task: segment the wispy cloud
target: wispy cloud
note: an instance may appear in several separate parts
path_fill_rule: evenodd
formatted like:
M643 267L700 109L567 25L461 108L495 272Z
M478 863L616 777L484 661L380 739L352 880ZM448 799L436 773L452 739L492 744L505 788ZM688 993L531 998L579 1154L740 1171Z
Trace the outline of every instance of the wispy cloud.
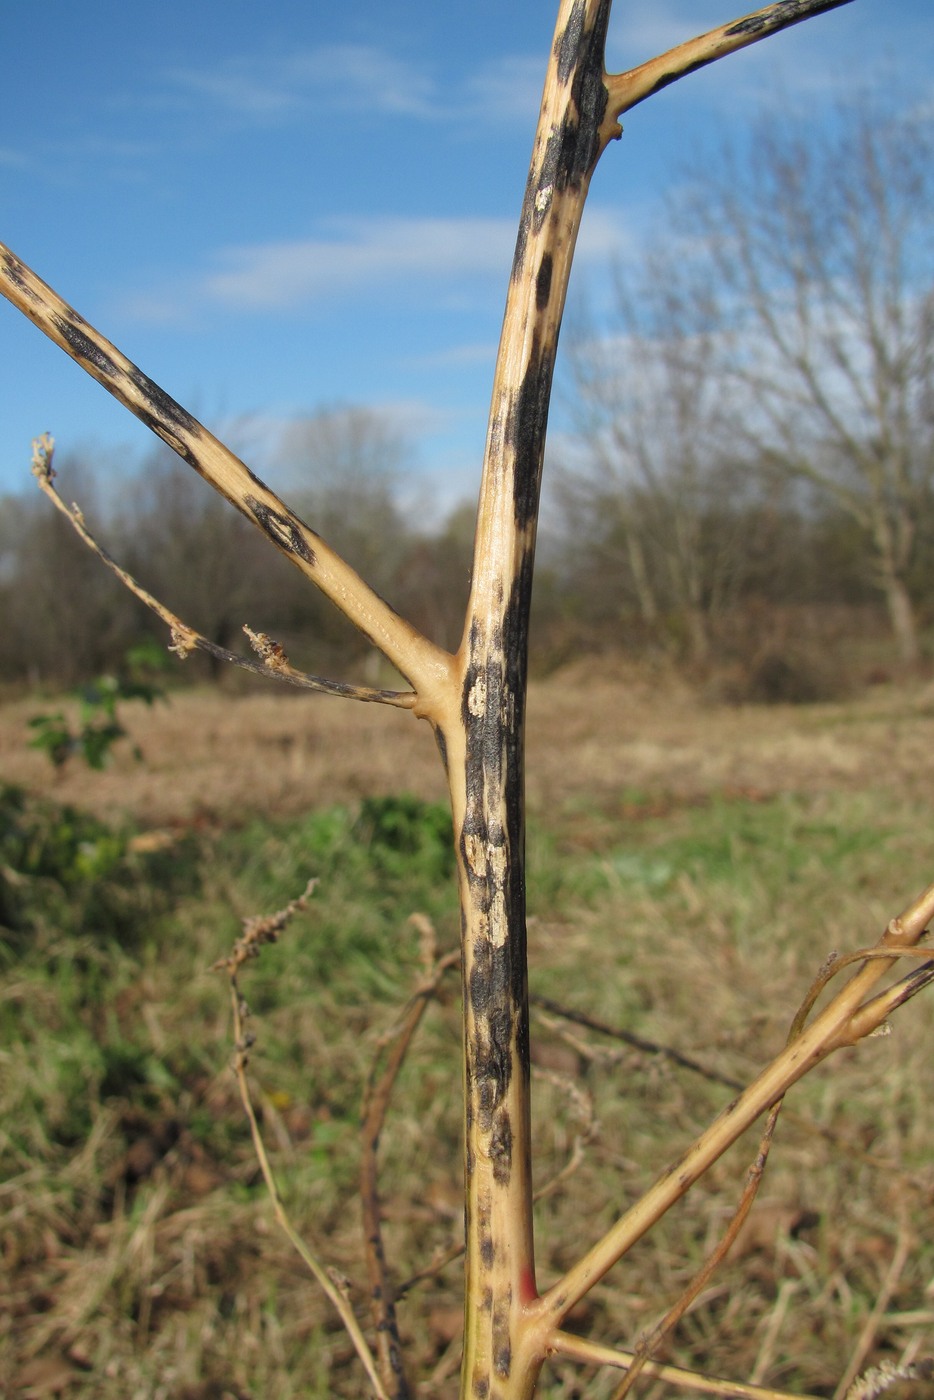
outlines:
M495 123L534 122L542 90L544 64L541 54L509 54L484 62L455 81L442 84L433 73L378 46L348 43L302 48L285 53L233 54L214 63L210 68L179 66L164 73L160 102L189 109L199 106L221 118L244 124L274 125L297 119L310 112L347 113L407 117L424 121L459 122L466 120Z
M371 45L339 44L292 50L285 53L233 55L213 63L210 67L179 67L165 73L167 94L191 104L202 102L222 114L249 122L275 123L324 104L331 113L360 109L370 114L401 114L424 117L433 111L435 91L431 78L413 65Z
M317 308L367 297L385 304L404 303L412 307L443 306L468 296L501 296L511 263L516 235L514 218L450 217L383 217L330 219L315 236L300 240L274 241L218 249L207 270L178 284L136 293L121 304L123 313L150 324L181 324L202 310L218 309L235 314L304 314ZM624 257L635 239L620 214L606 207L589 209L578 242L578 261L603 264L611 257Z
M293 309L355 293L369 293L381 287L390 294L404 282L403 296L408 296L413 285L496 274L508 266L515 232L511 220L486 218L383 218L330 220L326 236L286 242L273 242L222 250L217 257L218 269L204 277L199 291L207 301L240 310L272 310Z

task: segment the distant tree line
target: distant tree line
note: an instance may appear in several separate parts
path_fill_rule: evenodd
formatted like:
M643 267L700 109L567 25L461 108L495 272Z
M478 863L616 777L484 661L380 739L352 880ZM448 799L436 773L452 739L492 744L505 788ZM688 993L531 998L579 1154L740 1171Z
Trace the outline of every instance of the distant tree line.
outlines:
M761 131L705 168L700 190L683 192L649 251L617 276L613 306L594 318L580 308L564 341L574 431L562 436L549 465L534 622L539 664L557 664L583 646L673 657L700 672L731 666L754 687L757 666L782 699L782 674L809 654L812 680L869 637L888 638L893 661L917 664L934 611L934 239L930 124L864 108L815 133ZM236 648L244 622L275 637L308 670L352 676L371 664L365 644L253 529L161 446L114 487L84 461L59 461L64 490L124 565L185 620L223 647ZM468 502L439 523L413 502L409 444L386 417L364 407L329 409L292 425L282 443L293 506L429 637L455 648L469 582L473 511ZM70 684L116 666L129 646L160 625L120 588L41 498L19 494L4 501L0 520L0 675L14 683ZM187 662L188 675L205 677L204 660Z

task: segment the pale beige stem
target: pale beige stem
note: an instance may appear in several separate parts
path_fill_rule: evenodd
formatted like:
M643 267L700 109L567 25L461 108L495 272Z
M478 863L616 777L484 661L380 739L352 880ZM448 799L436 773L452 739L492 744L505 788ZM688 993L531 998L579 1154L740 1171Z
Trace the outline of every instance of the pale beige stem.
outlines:
M381 703L413 710L418 698L416 693L374 689L308 674L292 666L281 647L264 633L255 633L245 624L243 630L260 659L254 662L212 642L185 622L151 594L103 548L88 528L81 511L75 504L67 505L52 483L55 474L52 464L54 445L51 435L45 434L34 442L32 468L40 488L52 503L69 521L81 540L119 580L131 592L165 624L170 634L170 650L183 659L194 650L199 650L217 659L262 676L282 681L297 687L361 701Z
M880 1323L909 1259L913 1242L903 1222L899 1232L895 1251L872 1310L861 1331L849 1363L833 1395L833 1400L844 1400L851 1386L859 1375L874 1344Z
M757 1385L716 1378L678 1367L648 1360L643 1367L643 1375L682 1388L686 1388L698 1393L721 1397L725 1400L817 1400L817 1397L801 1393L793 1394ZM602 1345L564 1332L557 1332L549 1346L549 1354L566 1356L583 1364L629 1368L635 1359L635 1353Z
M233 505L264 532L274 545L341 610L423 695L429 709L437 689L448 681L452 659L394 612L325 541L287 507L240 459L75 311L5 246L0 242L0 291L57 345L154 432Z
M808 1071L841 1045L852 1044L855 1024L865 1036L882 1023L892 1004L887 994L866 1003L867 994L886 969L887 959L877 956L866 962L821 1014L736 1098L674 1165L538 1303L536 1324L546 1329L558 1326L565 1315L590 1289L766 1110ZM910 949L921 937L934 914L934 888L933 884L897 919L892 920L876 952Z
M615 119L656 92L694 71L795 24L851 2L851 0L779 0L771 4L686 42L628 71L607 77L607 85L610 93L612 114Z

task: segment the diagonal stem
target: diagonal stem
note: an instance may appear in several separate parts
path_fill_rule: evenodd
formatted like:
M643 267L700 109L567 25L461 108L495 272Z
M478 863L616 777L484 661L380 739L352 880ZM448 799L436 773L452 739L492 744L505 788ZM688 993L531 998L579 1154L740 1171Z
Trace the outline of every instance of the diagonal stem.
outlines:
M686 42L628 71L607 77L607 84L610 94L610 110L615 118L681 78L719 59L801 22L851 2L851 0L775 0L771 4Z
M145 589L129 572L119 565L88 529L81 511L76 505L68 506L55 488L52 461L54 444L48 433L35 441L32 470L42 491L65 517L85 544L124 585L169 628L171 639L170 649L183 659L194 650L201 651L221 661L269 678L273 678L301 688L366 702L382 703L408 709L414 708L418 698L414 693L375 689L308 674L293 667L279 645L263 634L254 632L245 625L243 629L261 659L254 661L215 644L187 624Z
M812 1023L800 1032L744 1092L734 1100L684 1154L568 1273L536 1304L537 1325L547 1330L559 1325L567 1313L755 1121L795 1083L835 1050L853 1043L855 1027L865 1036L882 1023L894 999L884 994L867 1002L868 993L884 972L889 961L900 949L911 950L920 940L934 914L934 884L890 924L874 953L881 954L870 958ZM919 990L926 967L915 974L912 991Z
M436 690L448 679L452 659L394 612L329 545L283 503L239 458L74 310L4 245L0 242L0 292L119 401L153 431L234 506L264 532L273 544L341 610L423 695L428 706Z
M643 1371L644 1377L660 1380L677 1387L687 1389L699 1395L710 1395L723 1400L818 1400L817 1397L799 1393L795 1394L747 1383L726 1380L655 1361L646 1361ZM549 1354L571 1358L583 1364L610 1366L622 1369L630 1367L635 1359L635 1353L599 1344L566 1332L557 1332L549 1345Z

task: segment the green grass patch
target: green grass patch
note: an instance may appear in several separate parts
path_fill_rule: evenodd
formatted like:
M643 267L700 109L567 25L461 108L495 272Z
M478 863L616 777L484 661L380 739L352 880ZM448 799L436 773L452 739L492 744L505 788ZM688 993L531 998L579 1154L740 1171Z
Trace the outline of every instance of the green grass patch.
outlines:
M11 1374L22 1336L36 1338L47 1314L77 1319L94 1368L72 1393L111 1397L143 1392L171 1367L178 1394L225 1393L359 1395L360 1380L330 1315L274 1231L231 1074L228 990L211 965L229 951L245 917L277 910L317 877L311 904L241 977L255 1038L250 1067L265 1133L294 1221L339 1268L360 1277L356 1181L360 1092L380 1041L419 975L419 939L410 915L431 917L442 949L453 945L458 924L450 821L445 808L398 796L323 808L296 820L258 821L147 853L133 833L15 793L3 797L3 969L0 984L0 1225L16 1242L17 1312L0 1336L0 1366ZM893 796L814 793L770 798L723 796L702 804L629 793L614 813L581 811L573 836L551 816L534 819L529 829L531 990L746 1080L781 1045L796 1007L827 951L869 943L922 882L930 847L926 811ZM925 1224L933 1127L926 1074L934 1039L923 1001L901 1018L895 1036L849 1053L794 1092L764 1192L777 1221L777 1244L748 1246L678 1335L678 1362L751 1375L785 1283L794 1305L775 1339L774 1383L829 1394L876 1299L903 1205L919 1243L892 1310L923 1312L934 1259ZM534 1067L535 1182L542 1185L567 1162L584 1097L601 1125L583 1166L538 1209L540 1280L546 1285L683 1147L730 1095L724 1087L642 1050L533 1012L534 1045L563 1059ZM381 1148L388 1251L401 1278L456 1240L461 1222L459 989L455 973L430 1011L402 1071ZM723 1224L754 1147L751 1141L715 1170L705 1188L593 1296L587 1328L602 1337L634 1338L671 1299ZM459 1265L401 1307L423 1375L450 1345L447 1317L459 1306ZM560 1366L543 1384L544 1396L578 1393ZM800 1345L801 1307L821 1345ZM608 1397L613 1382L595 1374L585 1393ZM893 1323L879 1344L892 1352L905 1338Z

